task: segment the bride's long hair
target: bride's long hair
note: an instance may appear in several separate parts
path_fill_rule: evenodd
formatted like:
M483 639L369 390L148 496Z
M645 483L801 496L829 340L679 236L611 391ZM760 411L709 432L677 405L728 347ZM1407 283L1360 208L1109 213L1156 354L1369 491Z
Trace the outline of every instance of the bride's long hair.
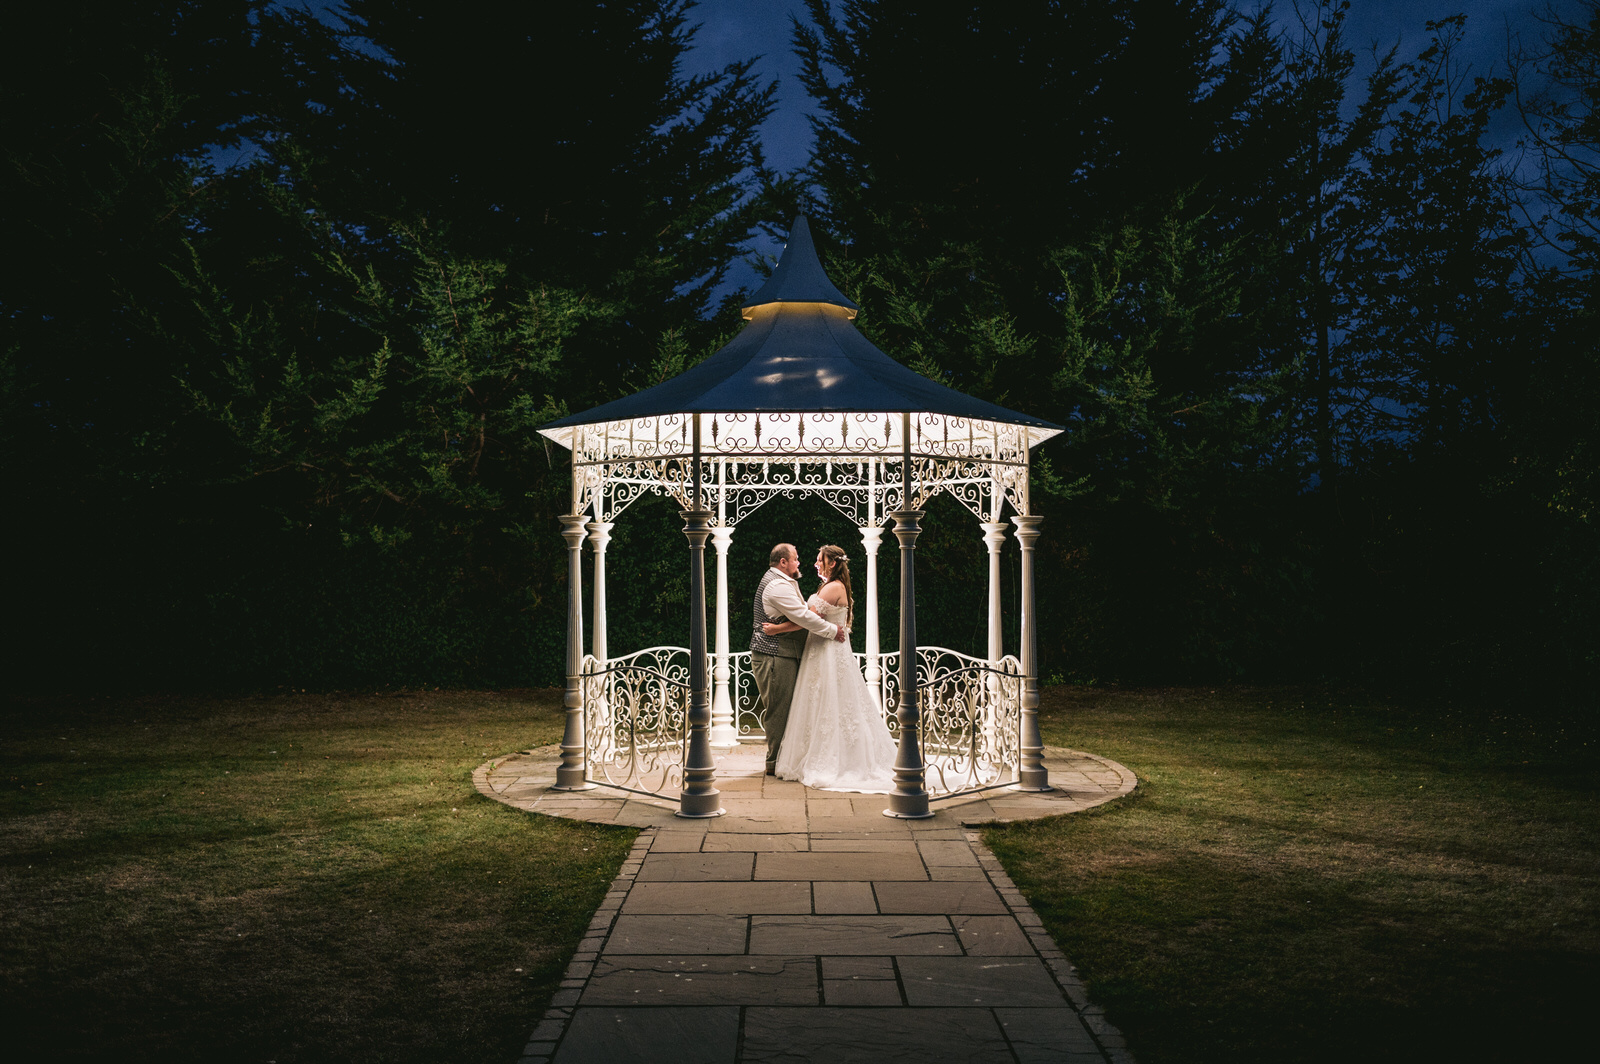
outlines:
M847 616L846 626L853 628L853 593L846 552L836 545L828 544L820 548L820 553L828 560L830 567L823 586L830 582L839 581L844 587L846 592Z

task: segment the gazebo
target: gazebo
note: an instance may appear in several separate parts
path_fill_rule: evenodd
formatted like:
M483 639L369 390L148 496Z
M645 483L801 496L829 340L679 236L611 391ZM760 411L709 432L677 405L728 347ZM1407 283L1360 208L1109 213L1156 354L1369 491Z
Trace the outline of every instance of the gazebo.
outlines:
M929 801L991 787L1049 790L1038 727L1033 550L1041 519L1029 510L1030 451L1062 427L965 395L911 371L876 348L851 324L859 308L831 283L818 260L806 220L798 216L774 273L742 312L748 323L729 345L666 383L548 424L540 433L572 451L571 506L561 520L569 557L566 716L556 787L575 791L601 785L677 797L680 817L711 817L722 813L714 752L762 738L746 654L730 651L727 555L737 524L773 496L816 495L857 525L866 556L864 676L899 743L887 816L930 817ZM681 504L691 563L688 647L654 647L611 658L607 644L605 555L611 529L621 512L645 493L667 494ZM926 500L942 490L977 517L989 552L987 657L917 645L913 555ZM879 650L877 552L889 519L900 548L900 632L897 652ZM1009 528L1002 519L1008 506L1021 551L1020 658L1002 652L1000 554ZM718 555L714 651L707 654L704 555L708 538ZM593 548L593 627L589 654L584 654L581 552L586 539Z

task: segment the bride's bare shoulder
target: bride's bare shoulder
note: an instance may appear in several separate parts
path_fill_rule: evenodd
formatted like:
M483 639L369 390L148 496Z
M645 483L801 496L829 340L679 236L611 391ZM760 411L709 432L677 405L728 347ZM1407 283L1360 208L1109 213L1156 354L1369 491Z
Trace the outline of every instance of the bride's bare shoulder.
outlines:
M843 585L837 582L832 582L819 589L818 595L831 605L838 606L846 603L846 591Z

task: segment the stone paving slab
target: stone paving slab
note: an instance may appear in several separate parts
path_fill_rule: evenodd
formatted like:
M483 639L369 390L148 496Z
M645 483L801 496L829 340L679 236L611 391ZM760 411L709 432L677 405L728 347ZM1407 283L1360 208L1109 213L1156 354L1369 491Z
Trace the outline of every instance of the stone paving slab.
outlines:
M652 852L645 859L637 877L638 882L734 881L751 880L755 854L746 852L703 853L699 852L675 852L658 853ZM791 876L770 878L798 879L803 877Z
M929 866L963 866L978 867L978 862L969 845L963 840L924 840L919 838L916 843L916 848L924 863Z
M722 816L710 821L708 831L722 833L750 833L785 834L806 833L809 828L808 818L803 815L779 815L765 816L754 814L747 814L739 816Z
M835 1006L899 1006L904 1004L893 957L843 957L825 956L819 958L824 1004Z
M720 833L705 837L702 849L706 852L731 851L766 852L807 851L813 848L809 836L803 833L785 834L748 834Z
M755 866L755 880L847 880L852 881L895 880L928 880L927 871L920 857L908 854L861 852L795 852L791 853L764 853L757 855Z
M950 918L967 956L1024 956L1032 950L1028 938L1013 916L955 915Z
M934 817L915 821L883 817L886 796L825 792L764 776L761 746L743 745L719 760L724 816L702 820L676 818L674 796L645 796L602 787L580 792L552 792L556 751L547 747L487 763L473 777L482 794L534 813L643 827L525 1049L520 1064L622 1064L634 1060L694 1064L758 1061L984 1061L1134 1064L1121 1035L1085 995L1082 981L994 857L964 824L1069 813L1129 793L1136 782L1127 769L1096 756L1049 748L1046 761L1053 778L1069 789L1037 794L1001 789L934 802Z
M1001 914L1008 911L1005 902L988 881L925 882L921 883L874 881L874 888L880 912L894 913L991 914Z
M651 854L685 852L690 853L701 852L704 848L706 836L704 832L672 832L662 831L656 837L651 849Z
M658 914L721 914L730 915L810 913L812 909L810 882L745 882L741 883L703 882L699 883L640 883L633 887L622 907L625 913Z
M617 917L604 946L605 951L626 954L731 954L744 952L748 938L748 917L719 914L696 914L635 915L623 914Z
M555 1057L556 1064L618 1064L629 1061L649 1061L653 1064L731 1064L735 1061L741 1020L739 1007L722 1006L667 1008L597 1008L577 1010Z
M880 1006L897 1007L904 1004L898 984L893 979L889 981L848 980L824 980L822 986L823 1003L830 1006Z
M825 1008L751 1008L746 1011L742 1061L776 1064L880 1064L925 1064L959 1061L963 1064L1011 1064L1014 1060L998 1022L989 1009Z
M960 954L960 945L947 917L924 915L897 916L869 915L805 916L763 915L752 917L749 950L752 954L871 955L895 956L933 954Z
M709 1000L728 1005L815 1005L820 1003L818 968L814 956L702 956L698 957L614 956L607 954L597 964L580 999L580 1005L671 1005L702 1004Z
M1043 963L1030 949L1028 955L1015 957L961 956L929 957L900 957L898 963L907 1002L910 1006L957 1006L1070 1008Z
M1062 1009L995 1008L995 1015L1021 1064L1098 1064L1105 1059L1081 1020L1072 1010Z
M812 833L809 848L813 852L885 853L918 854L917 842L911 838L886 838L876 837L854 838L837 838L821 833Z
M814 911L819 914L874 914L878 911L876 901L870 883L858 882L818 881L812 883Z

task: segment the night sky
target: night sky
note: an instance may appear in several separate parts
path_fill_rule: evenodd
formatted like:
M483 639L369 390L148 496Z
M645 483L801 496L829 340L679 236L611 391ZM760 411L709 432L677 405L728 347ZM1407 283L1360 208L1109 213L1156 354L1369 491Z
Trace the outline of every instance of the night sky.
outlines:
M758 69L780 80L778 111L763 130L770 161L782 170L803 166L809 145L805 95L798 81L799 63L791 48L791 18L804 16L804 4L788 0L701 0L691 17L701 25L690 60L692 72L709 71L753 54L763 56ZM1455 13L1468 15L1465 59L1476 74L1504 73L1508 29L1535 43L1542 32L1532 13L1545 7L1527 0L1353 0L1348 21L1349 39L1363 61L1357 74L1370 70L1369 46L1375 44L1383 50L1398 42L1402 59L1411 57L1426 44L1425 22ZM1281 2L1273 5L1284 25L1293 25L1293 3ZM1570 0L1562 0L1553 6L1559 11L1571 11L1576 5ZM1246 3L1243 8L1253 10L1262 5Z
M805 164L810 145L807 99L798 79L799 63L791 48L792 19L806 17L802 0L700 0L690 16L700 27L685 67L685 73L709 72L754 55L760 56L758 71L779 81L777 110L762 130L769 164L782 171L795 171ZM1509 42L1519 39L1530 52L1537 52L1544 30L1536 14L1551 9L1569 16L1580 7L1575 0L1429 0L1352 0L1347 26L1349 42L1358 55L1357 80L1372 69L1371 52L1398 44L1401 61L1414 57L1427 44L1426 21L1464 12L1469 19L1461 58L1475 75L1505 74ZM1489 133L1508 154L1513 152L1522 127L1514 109L1501 110ZM1272 5L1284 27L1295 25L1294 0L1282 0ZM754 271L739 264L723 289L757 281ZM772 257L781 252L781 245L756 235L755 249ZM339 6L329 0L302 0L314 11L322 12ZM1252 0L1241 0L1240 8L1253 12L1263 5ZM1360 91L1359 79L1352 83L1351 107Z
M798 80L799 64L791 49L791 18L804 18L806 8L797 0L701 0L690 18L701 26L688 61L688 72L710 71L737 60L760 54L759 71L780 81L778 110L762 130L769 162L780 170L793 170L805 165L811 136L807 120L808 101ZM1347 24L1348 38L1358 57L1357 77L1362 77L1372 68L1371 49L1375 44L1381 52L1398 43L1401 61L1414 57L1427 44L1426 21L1457 13L1469 16L1462 57L1474 75L1505 74L1508 36L1520 36L1530 49L1536 48L1544 30L1533 15L1546 5L1528 0L1353 0ZM1503 109L1490 132L1506 151L1512 151L1521 128L1515 112ZM1294 5L1287 0L1272 5L1282 25L1294 26ZM775 256L782 247L757 236L758 250ZM750 284L755 274L737 267L733 284ZM1558 0L1552 6L1559 12L1570 13L1578 6L1571 0ZM1241 7L1253 11L1261 5L1245 2Z

